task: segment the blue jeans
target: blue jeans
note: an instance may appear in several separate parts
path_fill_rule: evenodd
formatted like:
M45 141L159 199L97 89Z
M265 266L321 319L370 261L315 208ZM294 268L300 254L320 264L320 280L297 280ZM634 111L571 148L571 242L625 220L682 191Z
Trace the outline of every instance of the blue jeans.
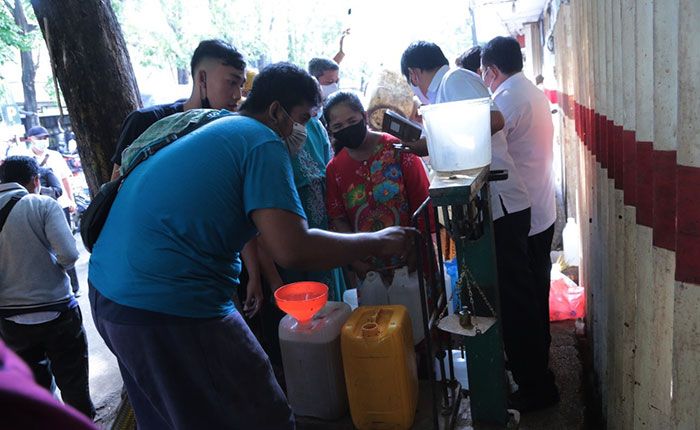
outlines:
M107 345L117 358L128 395L135 413L139 430L209 428L277 430L294 429L294 418L285 396L275 378L267 356L239 314L234 312L222 318L197 319L173 316L126 307L110 301L90 285L89 297L96 326Z

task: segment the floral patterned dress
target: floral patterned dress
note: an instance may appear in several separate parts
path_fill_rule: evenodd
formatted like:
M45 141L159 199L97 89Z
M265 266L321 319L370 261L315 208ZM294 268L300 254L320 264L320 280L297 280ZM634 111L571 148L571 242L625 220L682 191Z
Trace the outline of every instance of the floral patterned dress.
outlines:
M329 163L326 170L326 180L327 188L326 203L328 215L331 220L343 219L351 226L354 232L374 232L390 226L410 226L413 213L427 199L429 183L422 161L417 156L396 150L392 144L400 142L391 135L381 134L376 150L367 160L361 161L354 160L344 148ZM371 259L370 263L378 270L387 267L395 267L399 262L392 259L385 260Z

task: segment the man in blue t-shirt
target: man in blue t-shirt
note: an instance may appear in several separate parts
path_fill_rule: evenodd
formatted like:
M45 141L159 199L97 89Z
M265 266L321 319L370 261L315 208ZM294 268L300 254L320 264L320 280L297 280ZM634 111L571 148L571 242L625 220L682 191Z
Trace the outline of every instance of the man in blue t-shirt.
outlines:
M194 51L191 61L191 69L193 84L191 96L186 100L180 100L170 104L157 105L137 110L131 113L124 121L112 162L114 163L113 178L118 177L121 164L121 155L124 150L149 127L155 122L172 114L198 108L207 108L235 110L241 98L241 89L245 81L245 73L246 63L241 53L233 46L221 40L203 40Z
M409 255L414 239L413 230L396 227L373 233L347 235L308 228L295 187L288 150L307 139L304 126L321 100L316 82L304 70L284 62L266 67L256 79L250 96L241 107L241 115L221 118L170 144L137 167L123 183L92 254L89 272L91 306L98 331L116 356L140 428L221 428L294 429L294 418L266 356L231 301L238 282L241 249L255 234L274 260L285 267L313 270L329 269L371 256Z

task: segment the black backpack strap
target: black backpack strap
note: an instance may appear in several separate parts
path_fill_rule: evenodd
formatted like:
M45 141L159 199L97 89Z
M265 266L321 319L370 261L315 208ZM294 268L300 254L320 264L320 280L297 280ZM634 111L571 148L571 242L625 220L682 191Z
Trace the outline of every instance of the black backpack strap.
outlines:
M20 199L21 200L25 195L20 196L16 196L11 197L9 201L0 211L0 232L1 232L9 215L11 211Z

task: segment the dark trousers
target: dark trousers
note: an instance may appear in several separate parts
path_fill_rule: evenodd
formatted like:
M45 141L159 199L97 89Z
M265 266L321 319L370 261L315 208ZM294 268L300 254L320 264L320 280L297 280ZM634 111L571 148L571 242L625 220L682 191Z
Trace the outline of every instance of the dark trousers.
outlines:
M541 309L535 275L532 270L528 249L528 235L530 227L530 208L522 211L508 214L494 221L494 228L503 331L504 346L508 359L508 364L515 380L521 389L536 389L543 384L554 382L548 369L547 336L541 320Z
M550 275L552 265L550 253L554 230L554 223L550 227L542 232L528 238L528 248L530 263L535 279L536 292L540 311L540 320L545 327L547 359L551 341L549 311L549 299L551 278Z
M139 430L157 429L224 428L236 429L285 430L294 428L294 417L283 393L276 381L267 357L238 312L233 312L225 317L203 319L183 318L130 308L115 304L90 287L89 294L96 327L107 345L117 358L126 389L136 417Z
M27 363L32 370L37 383L50 390L54 378L61 391L61 396L64 402L91 418L95 417L95 409L90 397L89 389L88 356L86 335L82 323L82 317L79 307L64 312L56 319L45 323L32 325L19 324L0 318L0 333L9 347Z

